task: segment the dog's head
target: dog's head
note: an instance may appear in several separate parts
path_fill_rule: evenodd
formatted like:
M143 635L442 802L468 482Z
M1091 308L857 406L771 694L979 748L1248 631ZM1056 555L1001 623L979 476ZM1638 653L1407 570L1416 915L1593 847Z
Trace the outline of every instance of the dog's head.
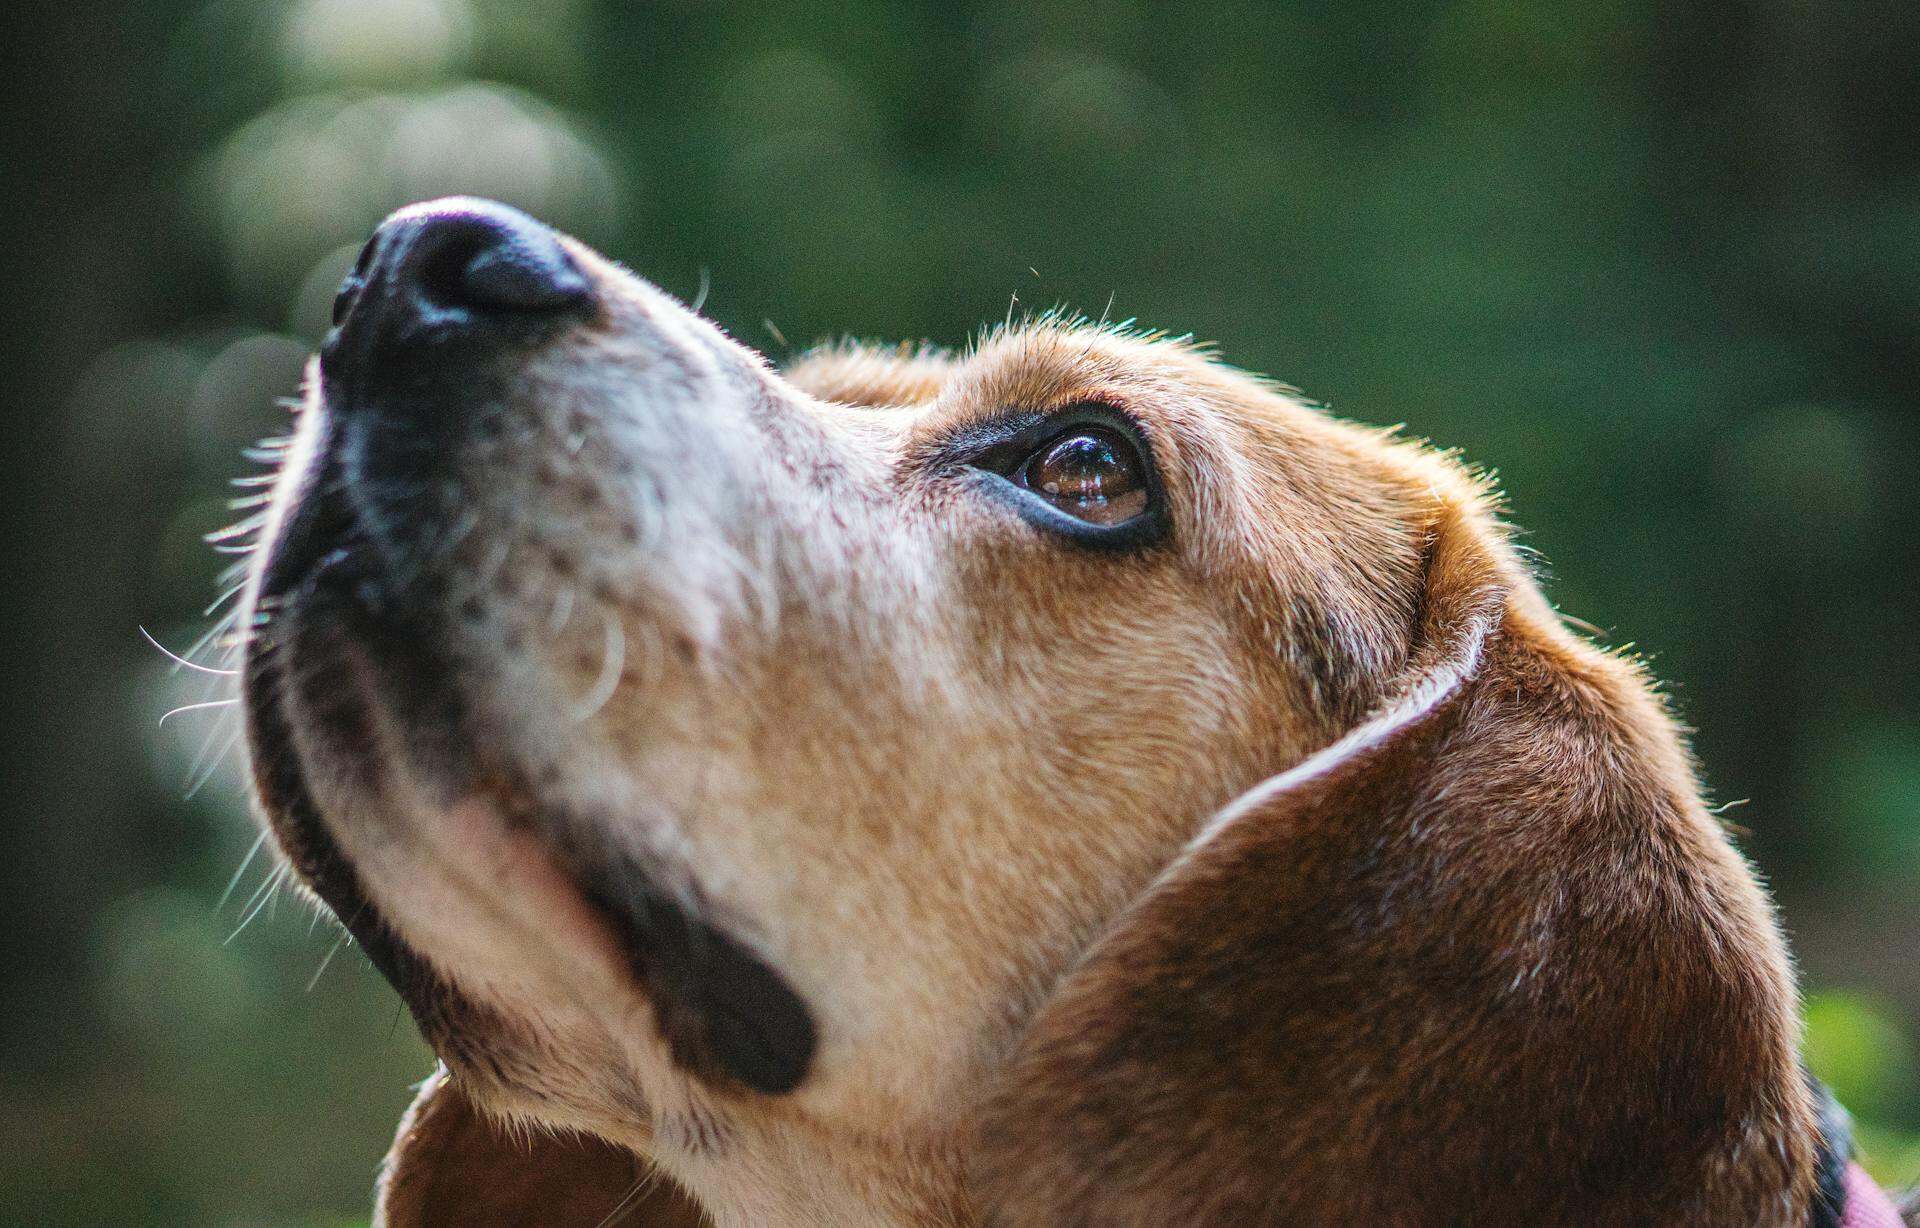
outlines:
M963 357L919 348L833 347L780 371L662 292L509 209L456 200L403 211L381 228L346 285L281 474L252 583L245 686L258 792L283 851L397 987L452 1073L406 1134L389 1196L395 1222L431 1222L432 1189L565 1181L619 1199L635 1153L658 1165L722 1223L1221 1223L1439 1220L1484 1198L1545 1218L1726 1207L1743 1224L1796 1213L1810 1196L1812 1116L1793 1061L1792 987L1767 905L1699 802L1676 738L1636 672L1563 632L1503 539L1480 484L1444 456L1330 418L1180 342L1052 319L996 331ZM495 1126L518 1122L590 1136L563 1159L525 1156Z

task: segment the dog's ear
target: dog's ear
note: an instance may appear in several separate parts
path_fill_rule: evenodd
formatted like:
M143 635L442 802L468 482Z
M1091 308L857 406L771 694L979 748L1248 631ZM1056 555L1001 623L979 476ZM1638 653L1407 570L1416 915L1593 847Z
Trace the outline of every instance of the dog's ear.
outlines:
M1219 813L1067 975L1036 1015L981 1118L973 1191L994 1228L1348 1224L1802 1225L1813 1190L1815 1117L1796 1064L1797 1022L1790 972L1767 901L1700 800L1676 732L1637 670L1564 632L1483 511L1445 505L1434 512L1409 660L1370 719Z
M428 1080L403 1119L381 1173L373 1228L443 1228L482 1224L504 1228L590 1228L616 1222L636 1228L705 1228L707 1220L679 1190L630 1152L582 1135L510 1134L477 1108L443 1067Z

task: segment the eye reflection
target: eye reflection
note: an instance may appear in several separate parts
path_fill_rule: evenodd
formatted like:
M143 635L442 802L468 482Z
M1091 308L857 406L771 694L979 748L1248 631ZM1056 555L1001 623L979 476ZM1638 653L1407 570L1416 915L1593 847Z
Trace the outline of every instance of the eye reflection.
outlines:
M1095 525L1115 525L1145 512L1149 495L1142 461L1132 443L1119 433L1101 427L1079 427L1045 445L1030 457L1017 474L1022 484L1068 514Z

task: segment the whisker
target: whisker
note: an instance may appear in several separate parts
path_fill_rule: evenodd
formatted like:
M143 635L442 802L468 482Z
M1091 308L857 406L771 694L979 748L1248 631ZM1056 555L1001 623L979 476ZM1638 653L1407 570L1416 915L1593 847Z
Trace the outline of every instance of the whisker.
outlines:
M183 713L211 709L230 707L241 702L236 698L230 698L183 705L174 708L163 714L157 724L163 726L169 718Z
M137 628L141 636L153 647L174 662L177 667L182 667L202 673L221 676L236 676L239 671L212 667L198 664L168 649L157 640L143 625Z
M186 768L186 794L179 799L189 803L215 776L236 744L240 743L240 724L227 728L227 735L221 738L221 727L214 725L207 730L207 742L200 744L200 752Z
M653 1187L660 1177L659 1169L655 1168L644 1173L637 1179L632 1187L594 1228L608 1228L625 1218L636 1197Z
M277 863L266 871L260 883L255 887L241 907L243 917L251 913L256 905L260 902L284 867Z
M202 540L210 543L230 540L236 537L243 537L262 528L268 516L263 512L242 519L221 529L205 534ZM251 479L236 479L236 482L249 481Z
M224 605L245 590L247 586L247 581L243 579L231 585L218 596L203 612L203 617L210 617ZM249 545L248 550L254 549Z
M231 877L215 906L215 913L222 911L236 889L244 874L267 840L268 832L263 829L259 834L242 861Z
M350 932L343 924L340 934L305 987L305 992L311 993L339 951L350 940Z
M209 755L215 744L211 736L189 773L189 783L183 799L189 801L217 775L221 766L237 744L242 731L237 727L230 730L225 738L220 742L218 751Z
M266 878L250 899L244 915L238 926L223 942L223 946L231 944L274 897L288 872L288 867L283 864L276 867Z
M191 645L184 655L189 658L199 655L206 647L231 631L239 615L237 607L217 621Z

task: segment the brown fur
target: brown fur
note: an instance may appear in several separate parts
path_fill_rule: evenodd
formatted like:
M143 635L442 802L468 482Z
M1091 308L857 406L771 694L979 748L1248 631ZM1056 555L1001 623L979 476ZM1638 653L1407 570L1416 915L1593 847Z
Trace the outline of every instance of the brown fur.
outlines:
M1640 671L1566 631L1514 554L1482 483L1445 455L1331 418L1182 344L1049 320L1002 331L967 355L843 345L774 374L659 293L575 249L610 305L592 329L554 343L520 372L522 433L475 463L476 542L454 575L483 569L490 523L515 526L492 587L467 598L501 623L453 659L489 743L520 757L511 824L486 797L441 810L412 801L424 790L323 783L318 805L376 909L474 1008L446 1018L510 1021L439 1045L452 1068L403 1129L382 1195L389 1228L447 1222L593 1224L655 1160L663 1191L621 1222L799 1225L1657 1224L1800 1227L1811 1199L1817 1125L1798 1067L1794 982L1769 904L1701 800L1677 732ZM673 1064L658 1016L534 846L590 850L617 837L696 885L711 915L793 984L820 1021L821 1054L791 1095L763 1096ZM1170 544L1132 558L1076 553L985 510L940 467L941 442L969 423L1092 401L1125 408L1150 435L1174 517ZM563 580L652 655L593 712L547 737L541 703L589 691L601 662L601 622L553 630L547 602ZM574 741L636 771L655 814L579 809L622 783L578 779ZM646 471L673 533L636 526L615 478ZM509 1141L508 1120L586 1132L604 1142ZM708 533L741 573L705 579ZM502 653L536 662L509 687L490 672ZM579 458L575 477L552 479L545 457ZM646 449L681 441L670 465Z
M595 1225L621 1223L648 1228L699 1228L704 1222L695 1206L631 1152L590 1137L525 1130L518 1137L476 1109L444 1071L437 1071L421 1088L417 1100L402 1119L379 1181L374 1228L455 1228L466 1225Z
M1394 738L1238 823L1127 912L1043 1007L987 1116L977 1176L1002 1225L1298 1224L1794 1224L1806 1218L1811 1108L1794 1072L1792 997L1780 974L1782 955L1751 880L1700 806L1669 729L1634 670L1582 648L1513 599L1470 522L1443 529L1429 580L1428 650L1450 658L1484 635L1480 668L1452 700ZM1489 627L1474 618L1491 599L1499 616Z

